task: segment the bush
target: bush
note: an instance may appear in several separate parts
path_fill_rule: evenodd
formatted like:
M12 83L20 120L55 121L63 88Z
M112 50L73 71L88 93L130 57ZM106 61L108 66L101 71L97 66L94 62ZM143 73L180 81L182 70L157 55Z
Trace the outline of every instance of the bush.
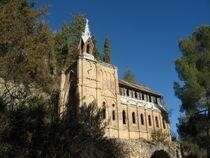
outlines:
M36 157L49 158L75 158L81 157L88 158L108 158L123 157L122 145L117 142L113 139L110 139L104 136L104 127L102 116L102 109L100 109L94 104L87 106L85 105L79 108L76 120L70 120L71 117L65 116L61 119L54 119L50 105L38 98L34 98L29 102L23 102L14 109L8 109L6 104L1 100L0 109L0 156L5 157L32 158Z

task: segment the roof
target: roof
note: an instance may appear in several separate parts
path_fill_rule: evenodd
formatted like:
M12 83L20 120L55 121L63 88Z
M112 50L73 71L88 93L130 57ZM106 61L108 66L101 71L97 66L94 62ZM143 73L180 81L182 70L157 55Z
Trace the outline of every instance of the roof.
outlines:
M128 87L142 91L150 93L155 95L162 96L161 94L155 91L144 85L140 84L131 83L124 80L119 80L119 84L121 84Z

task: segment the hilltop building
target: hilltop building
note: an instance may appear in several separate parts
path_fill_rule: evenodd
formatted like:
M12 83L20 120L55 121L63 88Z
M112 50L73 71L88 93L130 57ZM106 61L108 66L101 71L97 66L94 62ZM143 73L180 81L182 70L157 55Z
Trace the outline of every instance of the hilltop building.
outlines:
M94 45L91 38L91 34L89 30L88 22L87 20L84 32L83 32L78 46L79 52L77 61L73 64L64 72L62 72L60 89L60 115L64 114L67 110L67 103L69 103L71 111L71 115L75 118L79 106L88 105L94 102L98 106L104 109L103 114L104 119L108 124L105 133L107 137L114 138L124 144L124 147L129 150L128 158L154 158L158 157L165 158L181 158L180 147L178 143L171 141L170 126L168 116L168 112L165 105L163 96L159 93L143 85L131 83L118 79L118 70L116 66L95 59L93 53ZM166 134L167 145L163 142L159 141L155 143L152 137L153 134L158 132ZM72 106L70 102L73 102Z
M112 138L135 139L143 138L147 140L151 139L151 134L156 131L162 131L170 133L170 128L167 111L164 103L163 96L159 93L154 91L143 85L131 83L118 79L118 70L116 66L96 60L93 55L93 51L94 45L91 38L91 35L87 21L86 27L82 35L78 48L80 53L77 62L70 66L70 68L63 75L61 87L61 97L61 106L60 111L65 112L65 103L68 97L75 102L76 102L75 98L79 98L78 105L91 104L89 103L95 102L99 106L104 108L104 117L109 123L106 130L106 135Z

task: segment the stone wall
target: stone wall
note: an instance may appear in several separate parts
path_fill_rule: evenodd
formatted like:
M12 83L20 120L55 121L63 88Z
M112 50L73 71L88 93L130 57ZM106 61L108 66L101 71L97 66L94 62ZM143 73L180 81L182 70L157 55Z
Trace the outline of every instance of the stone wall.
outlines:
M179 144L174 142L170 142L169 144L155 143L150 142L143 139L135 140L131 140L119 139L117 140L121 143L123 143L124 148L123 150L127 152L126 157L127 158L151 158L155 151L162 151L168 154L170 158L181 158L180 147L179 149ZM164 158L163 156L162 158Z
M119 108L119 127L120 133L123 133L128 132L127 136L124 134L120 136L120 138L124 138L139 139L139 138L150 139L151 132L152 133L156 131L162 131L162 132L170 134L170 126L169 124L164 117L165 117L163 112L159 109L153 107L152 103L148 103L144 101L134 100L136 99L121 96L121 102ZM126 121L127 122L123 123L122 112L125 111L126 115ZM149 118L150 116L150 120L149 122Z
M85 56L80 56L77 62L77 89L79 97L79 105L88 104L94 102L100 107L105 107L105 119L108 123L106 131L106 136L113 138L133 139L137 139L142 138L149 140L153 132L157 131L170 132L170 127L168 122L165 122L165 127L163 127L163 120L165 121L167 119L163 119L163 115L161 110L153 103L140 100L136 100L132 98L121 96L119 90L119 85L117 68L115 66L105 63L97 61L93 59L86 58ZM141 122L141 113L143 116L143 125ZM123 119L123 110L125 114L124 122ZM158 126L155 119L157 116ZM150 122L148 118L148 117L150 117Z

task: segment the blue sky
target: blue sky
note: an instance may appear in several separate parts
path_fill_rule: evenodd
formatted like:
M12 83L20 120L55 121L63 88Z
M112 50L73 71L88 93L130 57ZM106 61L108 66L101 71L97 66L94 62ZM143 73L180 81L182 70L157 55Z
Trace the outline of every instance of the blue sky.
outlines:
M49 4L49 13L48 17L49 23L54 30L58 30L62 25L62 24L71 20L71 15L78 13L82 13L86 14L90 21L91 32L95 35L101 48L105 37L109 37L112 43L113 63L118 67L120 76L122 76L126 67L129 67L133 72L140 83L142 83L163 94L171 112L172 129L176 132L176 125L179 114L179 107L180 103L174 94L173 87L173 82L178 80L174 65L174 61L180 56L180 52L178 48L178 41L190 34L199 26L203 24L210 24L210 0L129 0L39 0L40 4Z

